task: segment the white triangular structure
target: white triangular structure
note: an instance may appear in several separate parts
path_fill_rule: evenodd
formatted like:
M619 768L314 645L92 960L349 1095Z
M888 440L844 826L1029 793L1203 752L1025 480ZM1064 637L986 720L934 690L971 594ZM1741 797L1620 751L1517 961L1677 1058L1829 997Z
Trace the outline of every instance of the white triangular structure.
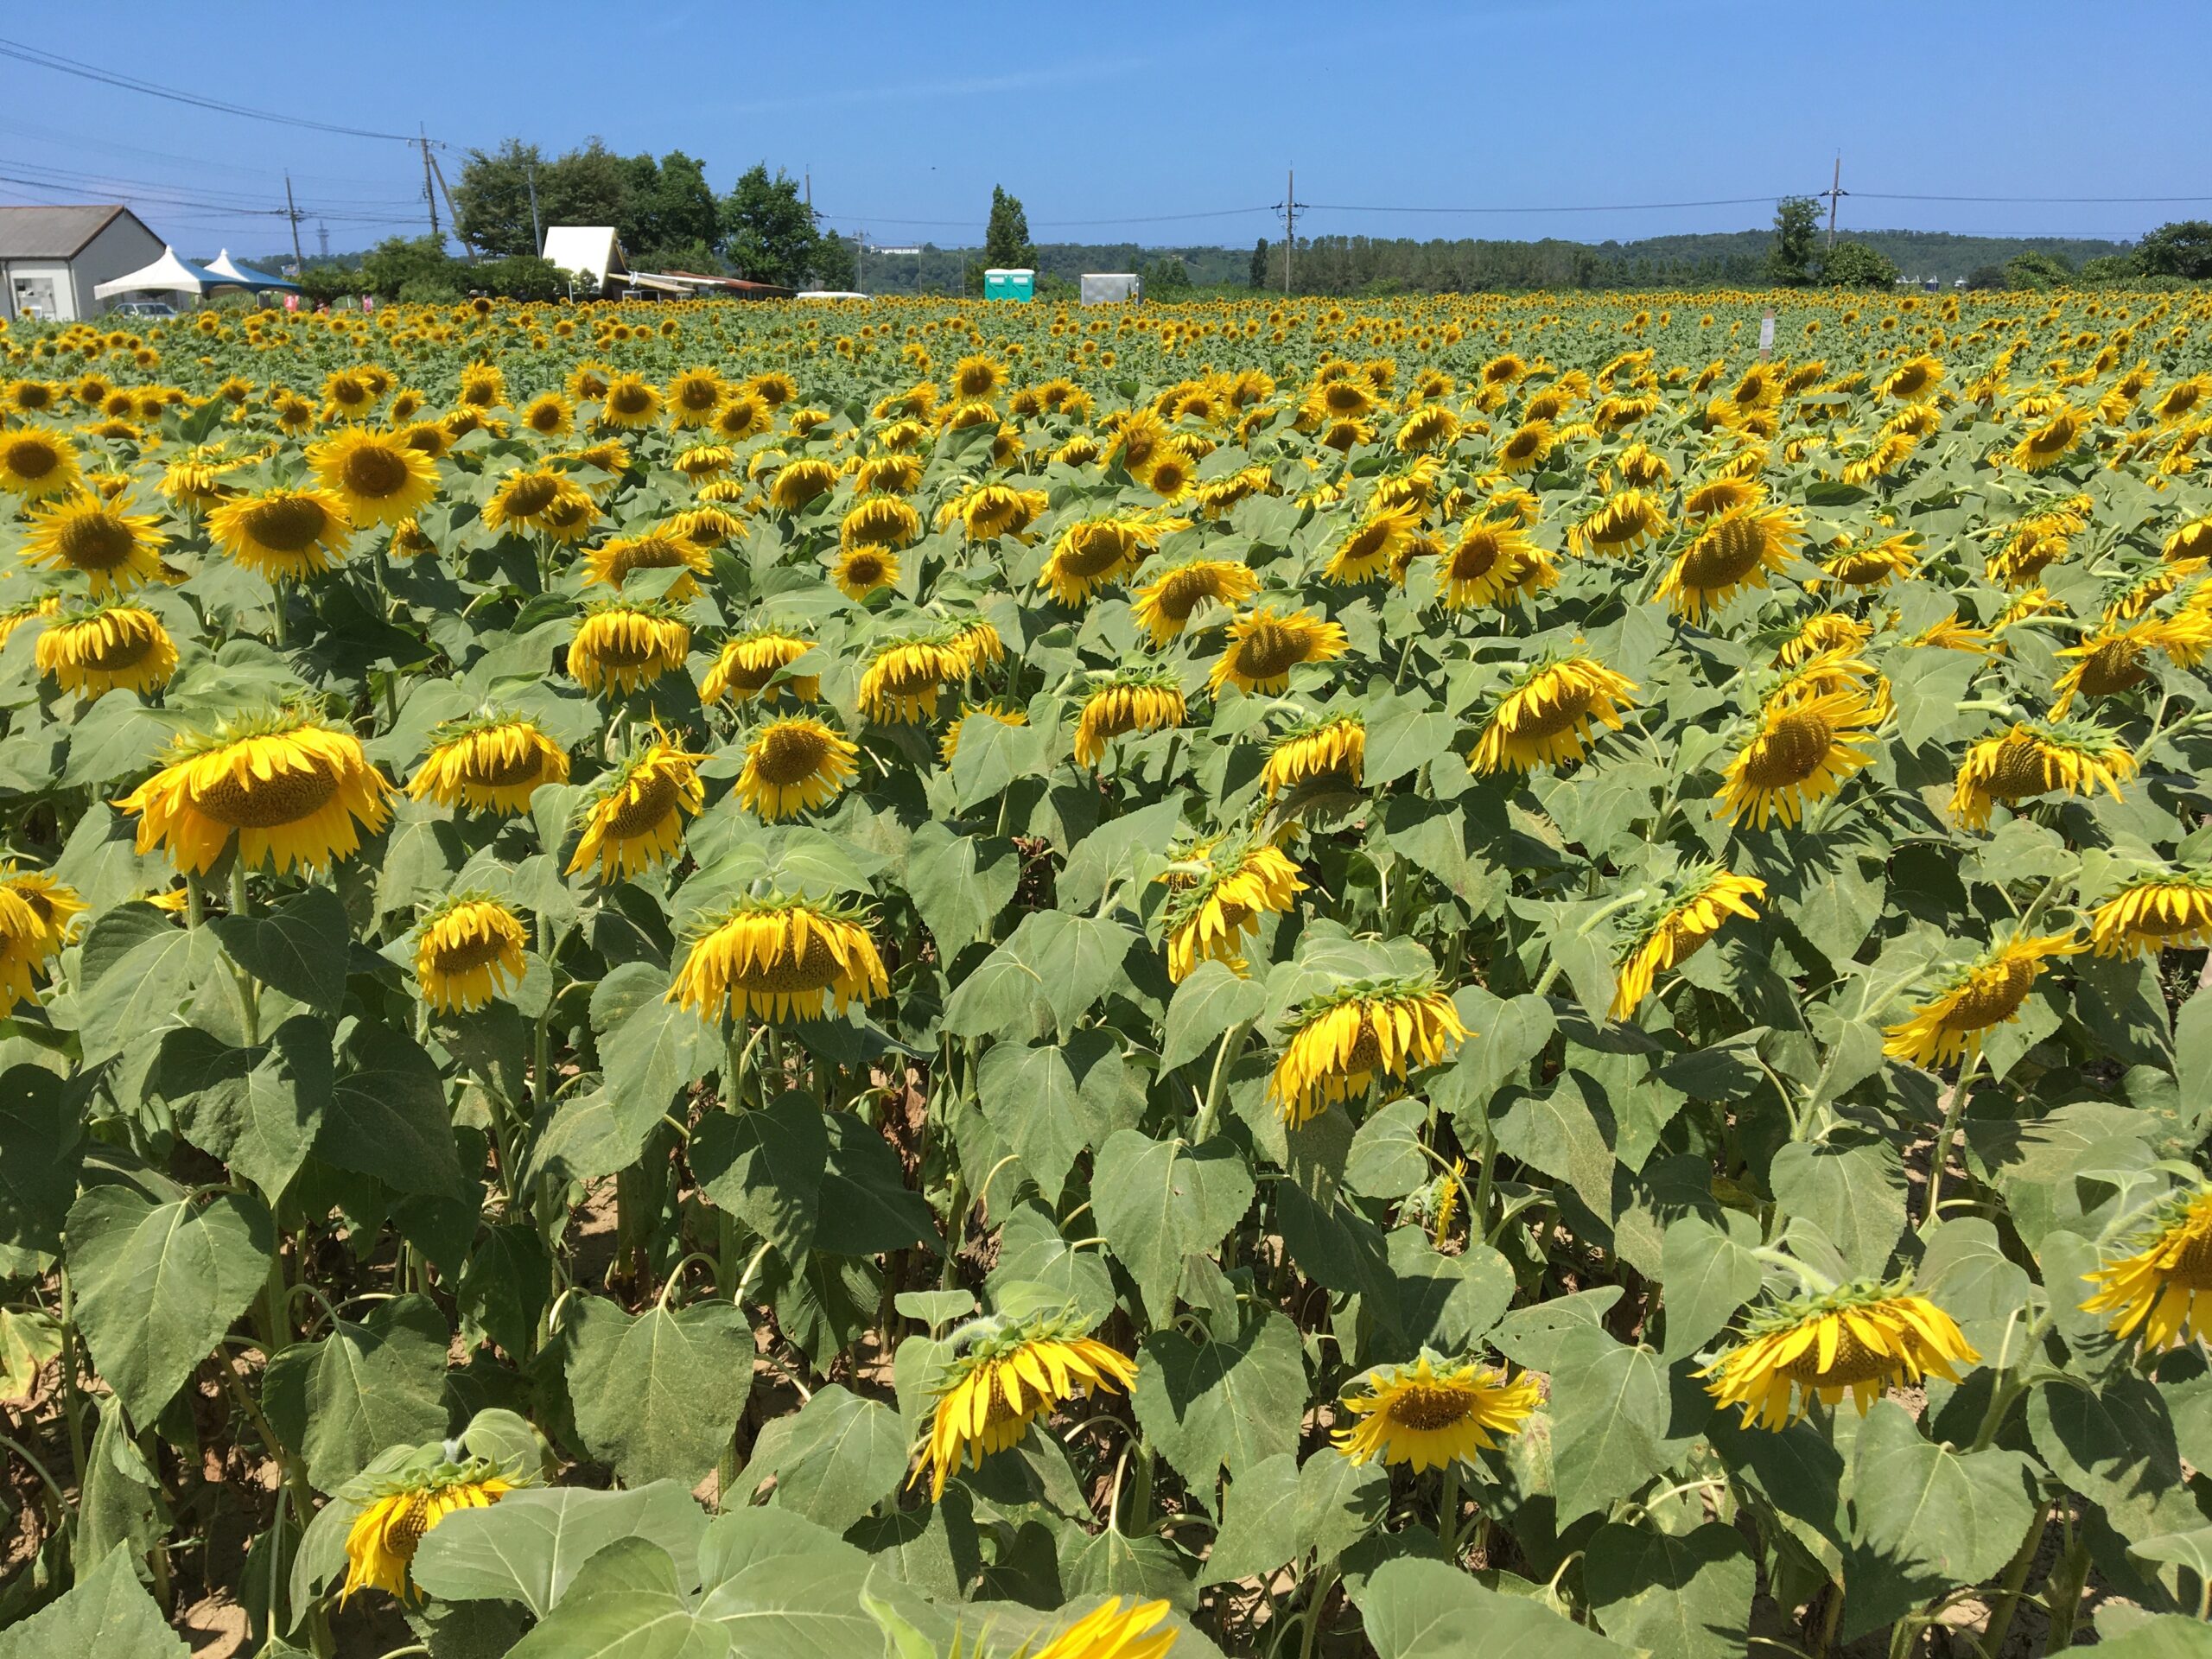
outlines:
M94 298L105 300L124 295L143 292L179 293L202 296L224 283L226 280L176 257L172 247L165 246L161 257L138 270L95 285Z
M560 269L589 276L603 292L625 282L631 274L614 227L608 226L552 226L546 228L541 256Z
M298 285L292 282L234 262L226 248L203 267L208 273L227 283L255 290L273 289L296 290Z

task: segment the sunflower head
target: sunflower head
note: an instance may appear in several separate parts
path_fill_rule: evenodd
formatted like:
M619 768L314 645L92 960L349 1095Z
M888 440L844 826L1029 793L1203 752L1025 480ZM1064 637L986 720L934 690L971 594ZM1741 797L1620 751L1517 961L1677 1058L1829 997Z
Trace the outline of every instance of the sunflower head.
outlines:
M0 430L0 490L23 499L35 501L71 492L77 486L79 471L76 452L66 438L41 430L26 429Z
M1210 603L1232 607L1257 593L1260 578L1247 566L1233 560L1194 560L1167 568L1135 592L1132 597L1133 614L1157 645L1165 645L1181 635L1200 604Z
M1511 690L1500 699L1484 727L1470 761L1471 769L1484 773L1569 764L1586 755L1589 732L1596 722L1618 729L1622 724L1620 709L1632 705L1636 684L1585 654L1542 660L1524 670Z
M162 573L161 550L167 544L153 515L134 513L127 496L108 500L91 493L81 493L33 508L24 546L24 556L32 563L83 575L96 598L122 594L156 580Z
M1979 1052L1987 1030L2016 1019L2045 964L2055 957L2079 953L2089 948L2069 933L2040 936L2018 934L1994 945L1943 980L1933 995L1915 1007L1904 1020L1885 1028L1885 1054L1915 1065L1934 1066L1955 1062Z
M1861 734L1880 722L1878 714L1855 683L1800 676L1785 682L1762 705L1758 729L1726 769L1721 798L1723 815L1738 822L1747 817L1762 830L1776 817L1787 826L1798 824L1808 805L1837 791L1850 775L1872 763L1874 754L1859 741Z
M681 670L688 655L690 630L680 612L664 602L630 603L618 601L602 602L587 609L567 650L569 672L588 690L625 696L665 674Z
M2085 1278L2098 1289L2079 1306L2086 1312L2107 1315L2110 1330L2123 1341L2134 1340L2146 1353L2158 1353L2212 1335L2212 1187L2199 1183L2166 1196L2126 1242L2128 1254L2104 1263Z
M1336 1449L1351 1462L1363 1465L1379 1458L1387 1465L1410 1465L1414 1474L1459 1461L1471 1464L1477 1453L1517 1431L1543 1400L1535 1378L1526 1374L1509 1381L1503 1370L1470 1360L1444 1361L1424 1351L1414 1363L1383 1367L1365 1374L1339 1403L1356 1421L1335 1434Z
M773 626L763 626L731 638L724 644L702 683L700 693L702 702L713 703L727 697L738 703L757 699L767 703L779 700L787 690L798 700L810 702L819 697L819 675L791 675L779 680L779 674L814 648L811 640Z
M442 726L433 735L431 750L407 788L412 798L498 814L525 811L535 791L545 785L565 782L569 773L569 753L531 720L489 714L478 719Z
M443 1462L380 1482L353 1521L344 1543L349 1567L340 1597L341 1603L363 1588L380 1589L404 1602L416 1596L410 1577L411 1564L422 1538L448 1515L465 1509L490 1507L523 1482L486 1459L472 1459L461 1463Z
M1350 650L1344 628L1305 610L1280 613L1272 606L1262 606L1238 616L1230 624L1225 648L1209 674L1209 686L1217 696L1223 686L1231 684L1247 694L1277 694L1287 690L1292 671L1298 666L1339 658Z
M1802 522L1793 512L1758 506L1733 508L1712 518L1670 565L1657 590L1676 613L1695 621L1707 607L1719 604L1747 588L1764 588L1770 575L1783 567L1803 537Z
M718 1026L727 1014L743 1020L815 1019L888 994L888 976L861 910L774 893L742 899L694 936L665 999L690 1009L708 1023Z
M2120 784L2134 775L2136 759L2113 733L2088 722L2021 721L2006 731L1971 746L1957 775L1952 804L1953 815L1967 828L1986 829L1992 808L1998 801L2011 804L2053 791L2088 795L2101 785L2119 799Z
M663 528L633 536L613 537L584 555L587 585L600 584L620 589L633 572L672 569L682 571L664 590L665 601L677 605L698 594L700 579L712 575L712 563L707 547Z
M634 875L672 856L682 845L684 817L696 815L704 806L704 789L696 770L704 756L685 753L657 728L652 741L632 751L601 781L584 816L583 834L567 868L569 874L599 865L598 878L602 883Z
M1047 1315L1016 1320L992 1315L955 1332L951 1340L962 1349L938 1380L938 1398L928 1440L908 1484L929 1480L933 1501L941 1497L949 1477L963 1465L979 1468L984 1457L1020 1443L1032 1422L1065 1401L1088 1397L1098 1388L1127 1393L1136 1381L1136 1362L1084 1333L1084 1325L1070 1315Z
M1586 557L1618 557L1633 551L1668 528L1668 520L1657 499L1643 488L1630 487L1613 495L1569 529L1568 542L1571 551Z
M874 648L859 685L859 704L868 719L882 723L914 723L935 715L940 692L948 685L965 678L970 671L968 656L958 648L959 628L944 626L887 639Z
M308 461L322 487L340 503L346 516L356 524L391 524L414 517L437 496L439 478L435 460L394 435L359 427L351 427L308 451Z
M1109 742L1115 737L1128 733L1180 727L1188 715L1178 673L1165 665L1141 665L1117 671L1090 693L1083 706L1074 741L1074 754L1078 765L1095 767L1103 757Z
M1366 733L1362 714L1353 711L1300 721L1285 731L1271 747L1261 776L1266 797L1271 803L1284 791L1325 782L1357 790L1363 781Z
M1747 1318L1739 1339L1700 1374L1710 1377L1707 1388L1723 1407L1741 1407L1744 1427L1759 1426L1778 1433L1807 1411L1815 1399L1832 1407L1849 1394L1861 1415L1885 1390L1933 1375L1956 1384L1961 1379L1955 1366L1974 1367L1980 1358L1948 1314L1906 1285L1863 1281L1764 1306Z
M817 718L796 715L765 724L745 741L745 760L734 791L737 799L765 819L774 822L823 807L836 798L856 774L857 746Z
M1170 979L1180 983L1205 960L1220 961L1241 975L1243 969L1243 949L1249 937L1256 933L1262 915L1288 912L1297 893L1307 887L1293 862L1276 847L1264 839L1249 836L1205 843L1174 862L1160 879L1172 889L1162 916L1166 928Z
M2091 939L2097 955L2131 957L2156 954L2168 948L2202 948L2212 944L2212 868L2154 869L2130 879L2090 912Z
M35 644L35 661L41 671L52 677L63 690L79 692L91 700L119 687L143 696L167 683L177 666L177 652L166 627L153 612L126 603L111 603L89 613L54 621L41 632Z
M423 918L417 931L416 971L425 1001L440 1013L468 1012L480 1007L520 982L524 971L528 937L523 922L505 904L481 893L463 893L447 898Z
M1290 1033L1270 1083L1269 1093L1282 1116L1294 1123L1305 1122L1332 1103L1363 1094L1378 1074L1402 1078L1412 1070L1438 1064L1468 1034L1448 995L1433 976L1357 980L1308 1001L1293 1012L1287 1023Z
M353 528L344 501L328 491L276 487L229 499L208 516L210 536L232 559L270 581L299 580L330 569L339 559Z

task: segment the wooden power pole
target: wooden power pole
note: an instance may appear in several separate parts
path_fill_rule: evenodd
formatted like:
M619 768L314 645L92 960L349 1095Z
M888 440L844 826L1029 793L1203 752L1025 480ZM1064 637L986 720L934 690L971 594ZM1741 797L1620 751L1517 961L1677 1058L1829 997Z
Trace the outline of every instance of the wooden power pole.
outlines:
M1827 245L1829 251L1833 251L1836 238L1838 206L1840 197L1847 193L1840 187L1840 160L1839 153L1835 159L1831 190L1826 194L1830 204Z
M425 197L428 205L430 232L434 239L442 236L435 194L433 181L431 159L426 133L417 137L423 160Z
M299 225L302 215L297 208L288 170L285 175L287 196L286 215L290 224L296 263L294 274L296 277L304 270L304 257L300 238Z

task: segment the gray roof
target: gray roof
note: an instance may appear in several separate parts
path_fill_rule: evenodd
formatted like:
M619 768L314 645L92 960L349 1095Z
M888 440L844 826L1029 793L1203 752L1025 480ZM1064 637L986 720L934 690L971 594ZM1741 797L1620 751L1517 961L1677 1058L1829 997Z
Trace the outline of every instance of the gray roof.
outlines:
M74 257L118 215L133 217L128 208L119 204L72 206L0 206L0 258L41 258L66 259Z

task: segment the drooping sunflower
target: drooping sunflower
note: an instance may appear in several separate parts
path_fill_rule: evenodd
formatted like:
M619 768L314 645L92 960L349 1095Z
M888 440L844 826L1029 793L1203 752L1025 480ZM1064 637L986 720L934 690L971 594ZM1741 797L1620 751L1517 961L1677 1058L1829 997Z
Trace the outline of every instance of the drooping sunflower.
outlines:
M1676 613L1696 621L1707 607L1719 605L1746 588L1764 588L1770 575L1782 569L1804 537L1802 519L1791 511L1763 507L1732 509L1710 519L1670 565L1657 590Z
M1008 484L982 484L954 499L938 516L940 529L953 522L961 524L969 540L982 541L1004 536L1021 536L1035 520L1047 510L1049 498L1045 491L1019 489Z
M779 681L776 676L813 648L811 640L769 625L734 637L725 643L701 684L700 696L702 703L717 702L726 696L740 703L758 698L764 702L778 702L786 691L800 701L814 701L819 696L819 675L793 675Z
M18 870L11 863L0 867L0 1015L35 997L35 972L59 953L75 931L78 918L90 909L74 890L42 871Z
M1339 542L1323 570L1324 579L1335 583L1349 585L1374 579L1389 571L1396 556L1418 533L1422 512L1419 505L1410 504L1376 512L1353 529Z
M2129 1238L2130 1253L2083 1276L2098 1289L2080 1305L2084 1312L2109 1315L2108 1327L2121 1341L2134 1339L2144 1351L2154 1354L2212 1337L2212 1188L2201 1185L2169 1195Z
M1767 884L1756 878L1739 876L1717 866L1703 864L1683 871L1632 920L1616 959L1617 990L1608 1016L1626 1020L1653 992L1659 974L1670 970L1709 943L1732 915L1756 920L1758 913L1750 901L1764 899Z
M889 994L888 976L861 912L781 895L744 899L693 939L665 998L719 1026L727 1014L740 1019L811 1019Z
M1560 574L1548 556L1516 524L1484 520L1466 525L1455 544L1437 563L1438 594L1445 607L1454 610L1516 605L1558 582Z
M329 492L276 487L231 499L213 511L207 520L211 537L234 561L273 582L281 579L301 580L334 567L353 529L342 501Z
M1766 499L1765 486L1752 479L1723 476L1700 483L1686 485L1681 501L1684 518L1699 523L1732 510L1761 505Z
M484 523L493 531L502 531L514 526L543 528L543 516L570 492L582 492L567 474L541 465L512 469L496 487L483 510Z
M1617 557L1630 553L1668 528L1667 516L1656 499L1643 489L1630 487L1616 493L1568 529L1568 546L1574 554L1586 557Z
M634 430L652 425L658 419L664 404L660 391L636 373L623 373L607 383L600 417L606 425Z
M244 868L321 868L358 850L360 830L378 830L388 818L391 786L368 761L355 735L297 712L285 711L224 725L210 734L183 734L173 741L166 764L117 806L138 818L136 850L143 855L160 847L179 871L205 874L233 842Z
M1848 545L1820 562L1823 579L1846 588L1877 588L1891 579L1910 574L1918 562L1919 537L1909 531L1868 543Z
M308 451L308 462L323 487L340 502L347 517L356 524L391 524L414 517L438 495L438 472L434 460L390 435L359 427L350 427Z
M1548 455L1557 441L1556 430L1552 423L1541 419L1526 422L1495 445L1491 458L1496 467L1511 475L1535 471Z
M1468 1034L1449 997L1433 976L1357 981L1305 1003L1290 1016L1290 1034L1270 1080L1269 1093L1282 1117L1294 1124L1306 1122L1332 1103L1363 1093L1378 1072L1403 1079L1410 1070L1437 1065Z
M1356 1465L1380 1459L1387 1465L1410 1465L1414 1474L1459 1461L1472 1465L1477 1452L1517 1432L1543 1399L1535 1379L1525 1372L1510 1381L1503 1370L1470 1360L1442 1361L1424 1351L1412 1365L1383 1366L1363 1375L1339 1401L1340 1408L1358 1420L1333 1435L1337 1451Z
M411 798L503 815L524 812L537 788L566 781L569 774L569 753L531 720L494 715L441 728L434 735L433 746L407 788Z
M664 597L670 604L680 604L698 594L701 579L712 576L712 563L707 548L664 531L651 530L639 535L614 537L584 553L585 585L601 584L620 589L632 572L669 569L683 571L664 589Z
M607 601L587 609L566 651L569 673L589 692L626 696L665 674L682 670L689 651L690 629L681 615L665 605Z
M1088 1397L1099 1387L1127 1393L1135 1382L1137 1363L1061 1318L1015 1321L986 1319L968 1332L964 1351L947 1367L940 1383L929 1439L908 1484L928 1478L932 1501L942 1497L946 1481L963 1464L979 1469L984 1457L1017 1445L1034 1421L1064 1402Z
M2212 872L2193 869L2150 872L2130 880L2092 911L2089 920L2092 942L2097 955L2135 957L2171 949L2212 947Z
M1306 885L1295 865L1272 843L1248 839L1195 849L1158 879L1173 889L1165 912L1170 980L1180 983L1205 960L1220 961L1241 974L1243 969L1243 950L1248 937L1256 934L1262 915L1286 913Z
M74 448L65 437L32 429L0 432L0 490L31 502L70 493L77 487L80 468Z
M1979 1052L1986 1030L2015 1019L2048 961L2088 949L2070 933L2016 937L1992 946L1974 961L1950 975L1931 997L1916 1006L1905 1020L1885 1028L1884 1054L1928 1068L1951 1063Z
M1859 734L1879 723L1878 714L1860 690L1848 685L1795 695L1787 688L1769 697L1762 707L1758 732L1728 765L1720 797L1722 815L1735 822L1748 816L1762 831L1777 817L1784 826L1796 827L1809 804L1837 791L1852 774L1872 763L1874 756L1857 741Z
M875 647L861 676L858 694L860 707L868 720L885 724L919 722L936 715L939 696L946 686L968 677L968 658L955 649L950 631L941 630L886 640Z
M1209 688L1217 696L1224 685L1232 684L1246 694L1279 694L1287 689L1293 668L1342 658L1350 648L1344 627L1303 609L1279 614L1273 606L1262 606L1237 616L1230 625L1224 650L1209 673Z
M1831 1290L1764 1306L1746 1318L1740 1339L1698 1375L1713 1377L1707 1388L1723 1408L1741 1407L1743 1427L1757 1426L1778 1433L1808 1411L1815 1399L1833 1407L1849 1394L1861 1416L1885 1390L1932 1375L1957 1384L1961 1379L1954 1366L1974 1367L1981 1361L1949 1315L1908 1287L1860 1281Z
M1038 578L1064 606L1078 607L1110 583L1132 575L1168 533L1189 527L1189 520L1156 515L1109 515L1081 519L1063 528Z
M2144 617L2124 626L2107 625L2086 637L2080 645L2060 650L2060 657L2075 659L2054 683L2053 719L2063 718L2078 696L2100 700L2123 693L2147 681L2151 671L2145 659L2154 652L2163 653L2176 667L2195 667L2212 651L2212 615L2186 608L2170 614Z
M1164 1600L1133 1604L1124 1611L1118 1594L1100 1605L1037 1651L1033 1659L1166 1659L1179 1634L1173 1626L1163 1630L1154 1629L1170 1611L1170 1604Z
M177 667L178 653L167 628L154 613L135 606L113 602L86 614L53 623L42 631L35 642L35 658L41 673L51 676L64 690L79 692L90 700L118 687L144 695L167 683Z
M2212 515L2205 515L2183 523L2166 537L2161 545L2162 558L2175 563L2194 559L2212 560Z
M1184 632L1198 605L1209 602L1232 608L1259 591L1259 576L1243 563L1225 560L1197 560L1172 566L1132 594L1132 613L1158 647L1169 644Z
M2005 457L2013 466L2030 473L2042 473L2061 464L2083 437L2089 423L2082 411L2062 404L2013 446Z
M423 917L417 931L416 972L425 1001L439 1013L471 1012L506 993L524 977L528 937L522 921L505 904L480 894L460 894L444 900Z
M1335 715L1295 725L1275 741L1262 767L1262 779L1267 800L1274 801L1283 791L1324 781L1357 790L1363 781L1366 734L1363 716L1356 711Z
M1777 661L1783 665L1801 664L1811 658L1828 652L1853 653L1865 645L1873 632L1870 624L1839 612L1821 612L1808 618L1777 650Z
M1180 727L1187 718L1185 701L1174 670L1162 666L1141 665L1118 671L1090 694L1083 706L1074 741L1074 755L1078 765L1095 767L1102 759L1111 739L1128 733Z
M2053 791L2089 795L2101 786L2120 799L2120 785L2135 773L2137 760L2115 734L2088 722L2021 721L2005 732L1972 745L1959 769L1950 810L1966 828L1986 829L1993 805L2000 801L2009 805Z
M841 592L856 603L864 602L871 594L892 587L899 581L903 566L896 553L885 547L862 543L842 551L834 563L831 571L832 581Z
M912 504L896 495L881 494L864 497L846 512L840 524L840 547L849 553L861 548L887 552L908 546L922 534L922 518Z
M683 842L684 817L698 815L704 804L704 790L696 768L706 757L684 752L657 729L652 742L631 753L603 781L585 816L583 834L566 870L572 874L597 863L601 883L632 876L674 855Z
M734 790L736 798L766 820L775 821L817 810L836 798L856 773L857 746L821 721L810 716L792 716L770 722L754 733L746 745L745 760Z
M1617 729L1622 725L1621 708L1632 705L1636 684L1585 654L1535 664L1526 669L1490 715L1470 760L1471 770L1487 774L1508 767L1521 771L1571 763L1584 758L1592 721Z
M821 457L804 457L787 462L779 469L767 493L771 505L782 513L796 513L817 499L832 492L840 476L836 464Z
M410 1570L421 1540L449 1514L466 1509L490 1507L519 1484L482 1459L459 1465L445 1464L386 1481L352 1522L344 1543L349 1567L340 1595L341 1603L363 1588L380 1589L405 1602L415 1598Z
M84 575L96 599L122 594L156 580L162 573L161 550L167 543L154 515L131 512L132 501L122 496L110 502L87 492L32 509L22 551L27 561Z

